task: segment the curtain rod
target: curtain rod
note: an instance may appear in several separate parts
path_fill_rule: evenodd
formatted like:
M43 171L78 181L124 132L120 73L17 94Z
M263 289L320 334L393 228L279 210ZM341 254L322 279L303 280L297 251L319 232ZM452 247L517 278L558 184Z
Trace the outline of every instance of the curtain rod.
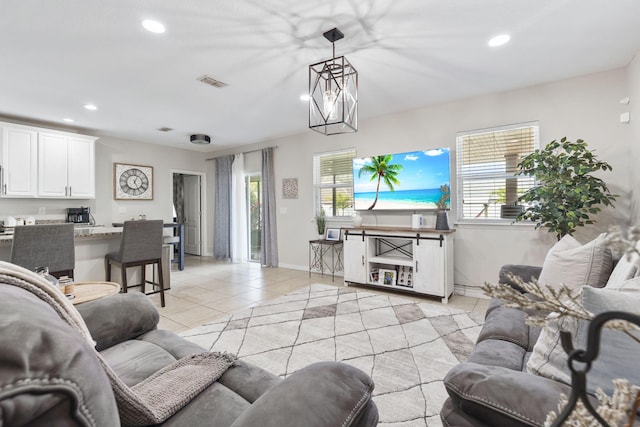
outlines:
M250 150L239 153L228 154L228 155L241 154L247 154L255 152L261 151L266 148L271 148L276 149L279 147L277 146L274 146L270 147L266 147L258 149ZM221 155L210 158L207 158L206 161L209 161L214 160L217 158L227 155L226 153L225 155Z

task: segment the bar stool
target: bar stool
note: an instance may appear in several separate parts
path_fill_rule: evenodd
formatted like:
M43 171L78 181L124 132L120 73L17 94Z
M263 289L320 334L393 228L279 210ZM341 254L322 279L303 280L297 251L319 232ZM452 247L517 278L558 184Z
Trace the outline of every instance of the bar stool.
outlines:
M160 293L162 307L165 307L164 284L162 269L163 220L141 220L137 221L125 221L119 251L105 255L106 271L106 281L111 281L111 267L113 263L121 268L122 291L126 293L129 287L141 286L143 293L148 294ZM141 284L128 285L126 272L128 267L137 267L141 266ZM157 265L158 273L158 283L146 280L146 265ZM159 286L159 290L148 293L144 292L146 283Z
M60 223L58 224L51 224L20 226L15 227L11 251L11 262L33 271L39 267L47 267L50 274L58 278L65 275L73 279L75 263L74 223Z

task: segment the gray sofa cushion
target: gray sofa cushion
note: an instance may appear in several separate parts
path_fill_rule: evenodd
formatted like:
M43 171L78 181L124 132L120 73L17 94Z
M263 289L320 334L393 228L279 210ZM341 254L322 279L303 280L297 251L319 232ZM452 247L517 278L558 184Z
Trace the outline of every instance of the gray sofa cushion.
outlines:
M525 323L526 313L520 310L503 306L496 307L486 315L485 321L478 338L478 342L491 339L507 341L516 344L526 350L529 346L529 326Z
M469 357L467 361L490 366L498 366L514 370L522 371L526 365L525 364L528 352L519 345L506 341L494 339L488 339L477 343L473 352Z
M63 321L53 309L33 295L15 286L0 285L0 368L0 426L77 425L118 426L120 421L112 415L118 413L109 381L93 351L81 335Z
M515 282L514 277L518 277L526 283L538 278L542 270L542 267L524 265L508 264L501 267L499 271L499 284L506 284L522 292L525 291Z
M454 404L465 413L491 426L509 427L516 426L543 426L548 412L556 410L560 393L570 394L570 387L558 382L519 371L515 371L507 368L481 365L475 363L465 362L452 369L444 379L445 386Z
M377 421L377 409L369 402L373 388L373 383L369 377L361 371L349 365L337 362L320 362L308 366L292 374L261 397L233 423L233 427L267 427L300 426L310 427L323 426L337 426L346 427L360 424L363 417L375 417L373 421Z
M452 399L447 399L444 404L441 410L441 416L444 427L495 427L493 426L489 426L469 416L463 412L458 410Z
M157 310L146 296L138 291L126 294L117 294L110 297L78 305L76 307L84 319L94 339L97 343L95 348L99 351L124 341L137 337L146 332L156 328L159 320L159 315ZM92 313L88 317L87 313Z

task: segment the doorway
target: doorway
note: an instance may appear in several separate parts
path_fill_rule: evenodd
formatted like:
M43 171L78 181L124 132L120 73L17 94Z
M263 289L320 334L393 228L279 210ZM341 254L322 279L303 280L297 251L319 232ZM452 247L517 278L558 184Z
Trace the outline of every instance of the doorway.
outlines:
M249 260L253 262L261 262L261 231L262 227L261 220L262 194L262 190L261 173L247 175L246 180L247 188L248 230Z
M172 171L173 185L173 197L174 221L184 224L184 246L185 254L200 256L203 254L202 240L203 230L202 216L203 196L203 183L202 174L198 173Z

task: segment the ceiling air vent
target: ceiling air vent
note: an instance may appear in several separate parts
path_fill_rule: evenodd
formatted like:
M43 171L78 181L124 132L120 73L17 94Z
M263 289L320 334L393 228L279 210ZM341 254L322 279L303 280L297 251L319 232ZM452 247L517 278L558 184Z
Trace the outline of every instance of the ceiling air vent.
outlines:
M158 128L157 130L163 132L169 132L173 130L173 128L165 127L160 127L162 128Z
M227 86L227 84L213 78L209 76L205 75L197 79L200 81L211 86L218 88L223 88Z

